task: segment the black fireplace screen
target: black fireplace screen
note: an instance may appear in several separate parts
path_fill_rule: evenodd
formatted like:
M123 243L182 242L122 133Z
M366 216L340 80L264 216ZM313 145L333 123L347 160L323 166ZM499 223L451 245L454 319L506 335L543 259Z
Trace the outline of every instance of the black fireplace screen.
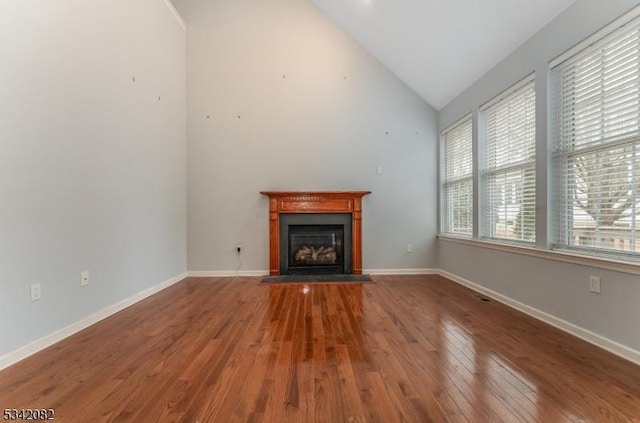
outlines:
M289 225L289 269L290 273L296 273L300 272L309 273L344 273L343 259L344 255L343 247L344 241L344 225Z

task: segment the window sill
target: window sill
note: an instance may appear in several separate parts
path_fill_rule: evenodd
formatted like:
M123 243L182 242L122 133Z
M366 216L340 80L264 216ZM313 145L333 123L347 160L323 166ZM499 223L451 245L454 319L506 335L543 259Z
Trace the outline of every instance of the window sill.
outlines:
M443 241L456 243L495 250L562 262L586 266L620 272L629 274L640 275L640 263L586 255L577 254L563 251L543 250L532 247L474 239L457 237L439 234L438 238Z

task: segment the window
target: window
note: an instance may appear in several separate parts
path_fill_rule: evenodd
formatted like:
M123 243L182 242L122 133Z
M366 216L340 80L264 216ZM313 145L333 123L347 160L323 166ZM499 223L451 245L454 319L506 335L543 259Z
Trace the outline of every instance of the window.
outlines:
M472 236L473 228L473 180L472 157L472 122L470 117L443 132L444 147L443 200L444 204L442 216L442 233L464 236Z
M555 219L556 247L578 249L601 253L640 253L640 20L634 19L587 47L553 68L555 96L554 157L557 184Z
M533 242L535 238L535 86L531 77L511 88L507 93L483 108L483 115L485 120L484 145L485 156L482 177L482 189L484 196L484 213L482 217L482 237Z

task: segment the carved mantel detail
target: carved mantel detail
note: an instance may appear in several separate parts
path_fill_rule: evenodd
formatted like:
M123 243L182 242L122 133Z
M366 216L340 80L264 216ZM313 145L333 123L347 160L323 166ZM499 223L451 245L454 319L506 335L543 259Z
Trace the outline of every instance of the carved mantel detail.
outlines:
M280 252L279 227L279 214L284 213L351 213L352 219L352 268L353 274L358 275L362 274L362 197L372 192L369 191L264 191L260 193L269 197L270 244L270 276L279 275Z

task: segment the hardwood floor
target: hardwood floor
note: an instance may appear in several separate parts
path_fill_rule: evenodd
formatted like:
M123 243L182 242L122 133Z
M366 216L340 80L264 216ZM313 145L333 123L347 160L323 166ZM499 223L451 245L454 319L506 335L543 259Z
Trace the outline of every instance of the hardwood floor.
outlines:
M480 301L474 293L439 276L376 276L371 284L262 285L257 278L189 278L5 370L0 373L0 411L5 408L54 408L56 421L69 422L245 422L353 422L366 421L389 422L617 422L640 421L640 368L498 303Z

